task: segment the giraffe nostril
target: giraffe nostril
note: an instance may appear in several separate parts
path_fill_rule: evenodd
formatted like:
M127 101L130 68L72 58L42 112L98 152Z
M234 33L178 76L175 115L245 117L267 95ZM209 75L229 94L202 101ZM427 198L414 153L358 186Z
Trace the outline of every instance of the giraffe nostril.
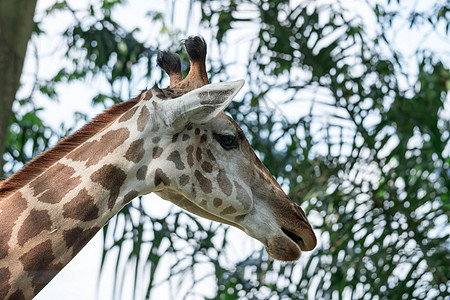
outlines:
M282 228L283 233L286 235L298 245L299 245L302 250L304 247L304 242L303 238L302 238L296 234L286 229Z
M293 231L283 228L281 228L282 232L288 237L295 243L299 246L302 251L310 251L314 249L317 243L317 240L315 235L312 229L310 228L302 228L295 231Z

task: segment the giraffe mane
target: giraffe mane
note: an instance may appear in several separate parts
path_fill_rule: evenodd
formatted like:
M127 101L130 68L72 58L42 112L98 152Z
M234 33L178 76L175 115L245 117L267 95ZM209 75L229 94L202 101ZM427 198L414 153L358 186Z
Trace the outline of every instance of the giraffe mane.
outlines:
M108 126L120 116L133 107L140 101L142 94L147 91L144 90L136 97L122 103L117 104L98 115L76 132L62 139L52 148L44 152L27 163L23 168L0 183L0 201L9 196L27 184L52 165L104 128Z

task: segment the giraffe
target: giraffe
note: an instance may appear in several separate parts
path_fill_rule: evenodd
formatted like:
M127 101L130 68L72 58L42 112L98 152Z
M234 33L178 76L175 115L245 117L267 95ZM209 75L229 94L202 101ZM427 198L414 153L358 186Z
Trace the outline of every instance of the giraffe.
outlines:
M202 37L192 36L184 41L192 68L186 78L182 78L180 56L167 51L158 53L157 63L169 76L171 85L163 90L155 86L129 101L116 105L96 117L77 132L63 139L54 147L34 159L21 170L0 184L0 299L31 299L60 271L115 214L135 197L152 192L194 214L239 228L262 243L271 257L284 261L298 260L302 251L310 251L316 246L316 237L302 209L290 200L256 155L236 122L223 112L243 85L243 80L209 84L205 67L206 43Z

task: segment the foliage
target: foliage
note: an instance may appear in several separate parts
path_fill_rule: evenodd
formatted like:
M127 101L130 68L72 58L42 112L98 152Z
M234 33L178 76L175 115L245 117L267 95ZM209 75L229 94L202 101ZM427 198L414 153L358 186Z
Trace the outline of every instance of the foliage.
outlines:
M155 217L145 208L144 200L134 201L104 228L104 258L117 251L115 297L120 298L123 280L133 278L136 294L148 298L157 283L154 276L159 268L170 269L167 280L174 289L172 298L196 296L207 298L211 295L194 295L197 286L212 278L217 284L214 299L412 299L442 299L450 292L449 249L450 126L448 92L450 85L450 72L443 56L422 42L410 56L395 48L397 24L403 21L411 32L423 27L432 29L422 36L424 42L434 31L448 41L448 3L437 2L427 10L408 6L408 1L367 2L365 8L377 23L372 30L357 13L339 2L331 4L305 0L295 7L288 1L216 1L191 1L190 7L201 12L201 26L215 38L208 43L223 54L240 45L230 43L241 28L257 28L245 39L249 46L248 60L244 66L248 88L242 100L233 103L228 110L242 127L266 166L288 192L292 200L304 207L319 236L320 244L311 255L306 255L298 263L284 264L274 261L259 247L242 260L232 259L228 227L200 220L182 211L172 209L167 216ZM64 33L68 46L66 55L73 63L73 68L63 68L52 80L43 82L38 91L55 97L53 85L94 76L104 76L111 88L110 94L102 94L93 101L100 104L109 98L116 102L125 94L122 82L128 84L128 95L138 80L133 81L137 65L146 65L148 78L158 78L151 60L157 45L150 47L136 38L138 30L125 30L115 19L114 9L118 9L123 1L105 1L91 5L86 11L75 11L64 1L55 3L47 12L70 11L75 21ZM33 106L24 114L16 113L8 139L7 160L24 162L47 146L54 134L36 115L37 108ZM170 13L152 10L153 25L161 27L160 34L174 43L187 34L170 28ZM225 80L234 66L226 55L212 56L209 72L215 80ZM200 272L201 267L212 271L207 274ZM144 285L145 293L135 288ZM118 263L124 257L125 265Z

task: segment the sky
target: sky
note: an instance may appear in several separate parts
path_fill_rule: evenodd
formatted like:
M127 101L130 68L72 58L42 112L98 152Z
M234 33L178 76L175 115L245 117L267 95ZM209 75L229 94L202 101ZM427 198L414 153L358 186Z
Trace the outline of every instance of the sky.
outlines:
M107 262L98 288L98 277L103 239L100 233L47 285L35 299L39 300L64 298L70 300L81 299L85 300L94 299L111 299L112 295L113 270L113 264ZM102 111L101 107L91 107L91 99L103 89L107 89L103 84L101 79L93 79L92 81L73 83L59 87L58 92L60 101L56 102L43 98L38 98L38 104L46 108L40 115L52 128L58 128L62 122L73 119L74 111L82 111L92 118ZM26 81L31 82L37 69L41 78L49 78L54 75L61 65L66 63L61 57L62 51L60 34L69 20L64 15L54 15L45 19L42 27L47 33L42 38L34 39L35 46L41 58L38 65L32 54L28 53L26 58L22 80L25 84L20 93L27 94L27 89ZM152 4L154 7L169 6L171 1L156 1L134 0L120 10L120 16L124 26L131 28L138 26L144 20L148 22L143 7L149 8ZM189 34L203 34L195 21L199 16L194 14L193 19L188 22L183 17L189 1L176 1L180 5L176 9L180 11L172 25L176 28L185 28L188 23ZM246 251L258 247L258 243L237 229L231 229L235 247L243 249L240 253L244 256ZM400 33L395 45L403 52L407 53L414 49L420 41L414 38L415 33L405 31ZM233 53L228 53L232 58L239 57L249 51L243 51L247 45L240 42L243 35L251 34L256 28L244 28L228 38L236 41L236 48ZM154 195L146 197L146 203L151 204L152 213L164 215L173 206ZM363 15L368 25L376 20L368 13L360 1L350 1L353 9ZM36 18L42 18L44 10L55 2L51 0L38 0ZM163 299L170 287L163 284L154 290L152 299ZM292 107L288 105L275 107L283 114L289 117L292 112L298 111L298 107ZM156 29L149 26L143 26L142 37L154 36ZM203 288L206 295L215 296L215 285L206 283ZM237 79L245 77L245 70L237 69L230 75ZM447 46L438 39L431 38L431 42L438 48ZM69 1L74 7L86 5L86 0ZM121 299L132 299L132 293L130 292ZM143 83L142 89L152 84ZM165 274L163 269L160 278L164 278ZM124 288L131 291L132 287L128 286ZM236 98L243 97L239 93ZM215 49L211 49L212 55Z

